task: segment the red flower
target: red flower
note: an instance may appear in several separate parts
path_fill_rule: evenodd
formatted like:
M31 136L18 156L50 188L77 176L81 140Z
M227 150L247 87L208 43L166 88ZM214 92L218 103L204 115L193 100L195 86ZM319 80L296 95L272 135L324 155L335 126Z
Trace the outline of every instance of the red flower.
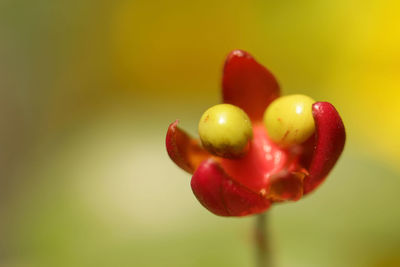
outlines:
M245 111L252 121L253 127L253 137L250 143L250 149L243 157L235 159L222 158L211 154L201 146L200 142L192 138L178 127L178 121L173 122L169 127L166 138L166 145L169 156L182 169L192 174L191 186L195 195L202 205L215 214L223 216L241 216L263 212L269 208L272 203L290 200L297 200L314 190L326 177L335 164L343 149L345 141L345 133L344 126L340 117L333 105L327 102L317 102L312 105L312 114L315 124L315 133L305 142L299 146L288 148L283 148L271 141L262 122L264 112L269 104L280 95L279 86L274 76L264 67L255 61L251 55L241 50L235 50L229 54L226 60L223 72L223 101L239 107Z

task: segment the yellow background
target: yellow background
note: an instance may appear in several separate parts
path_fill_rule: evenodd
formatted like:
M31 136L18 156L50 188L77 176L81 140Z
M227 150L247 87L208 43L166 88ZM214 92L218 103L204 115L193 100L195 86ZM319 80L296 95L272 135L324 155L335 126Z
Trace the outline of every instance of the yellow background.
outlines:
M182 127L196 136L196 125L203 111L220 101L221 70L225 56L234 48L246 49L277 76L284 94L300 93L333 103L344 119L348 137L344 153L328 180L313 194L298 202L273 206L269 213L274 256L278 266L400 266L400 193L400 3L394 0L282 1L181 1L109 1L1 0L0 7L0 267L112 266L253 266L251 230L254 218L222 218L213 215L200 206L190 190L190 176L177 168L168 158L163 143L169 122L180 119Z

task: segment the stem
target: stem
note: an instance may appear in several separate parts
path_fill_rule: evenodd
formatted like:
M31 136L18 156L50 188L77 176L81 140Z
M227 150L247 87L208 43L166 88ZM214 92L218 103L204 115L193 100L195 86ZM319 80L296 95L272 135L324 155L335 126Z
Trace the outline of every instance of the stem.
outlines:
M255 229L255 233L254 231L255 236L256 252L256 266L259 267L273 267L270 248L268 231L267 218L267 213L263 213L256 216Z

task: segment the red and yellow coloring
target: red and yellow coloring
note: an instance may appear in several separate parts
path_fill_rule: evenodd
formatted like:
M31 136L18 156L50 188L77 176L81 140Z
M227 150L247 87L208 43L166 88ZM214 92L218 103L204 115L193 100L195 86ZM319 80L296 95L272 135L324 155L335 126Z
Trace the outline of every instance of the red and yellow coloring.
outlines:
M343 150L346 136L343 122L333 105L327 102L313 102L310 107L314 125L312 135L301 143L282 145L275 141L268 135L267 128L263 122L264 113L272 102L280 97L280 88L274 76L248 53L241 50L234 50L228 55L223 69L222 92L224 103L233 105L243 110L251 120L252 132L243 155L226 155L212 151L178 127L178 121L173 122L168 129L166 139L166 146L169 156L178 166L192 175L191 184L193 192L200 203L212 213L222 216L243 216L265 212L274 202L296 201L312 191L322 183L336 163Z

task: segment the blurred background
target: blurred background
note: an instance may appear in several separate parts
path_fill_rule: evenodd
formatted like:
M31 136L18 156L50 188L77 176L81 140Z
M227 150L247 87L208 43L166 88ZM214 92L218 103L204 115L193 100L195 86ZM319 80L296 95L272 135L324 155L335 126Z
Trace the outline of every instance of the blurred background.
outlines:
M334 103L344 119L348 136L344 153L328 180L313 194L298 202L274 206L269 212L273 251L278 267L321 266L400 266L400 102L400 3L394 0L282 1L211 1L77 0L65 1L43 0L0 0L0 267L110 266L253 266L252 218L223 218L212 215L197 202L190 189L190 176L179 169L168 159L164 144L166 129L173 120L180 119L182 128L196 136L198 121L204 110L220 101L221 72L225 56L234 48L246 49L277 76L284 94L299 93Z

